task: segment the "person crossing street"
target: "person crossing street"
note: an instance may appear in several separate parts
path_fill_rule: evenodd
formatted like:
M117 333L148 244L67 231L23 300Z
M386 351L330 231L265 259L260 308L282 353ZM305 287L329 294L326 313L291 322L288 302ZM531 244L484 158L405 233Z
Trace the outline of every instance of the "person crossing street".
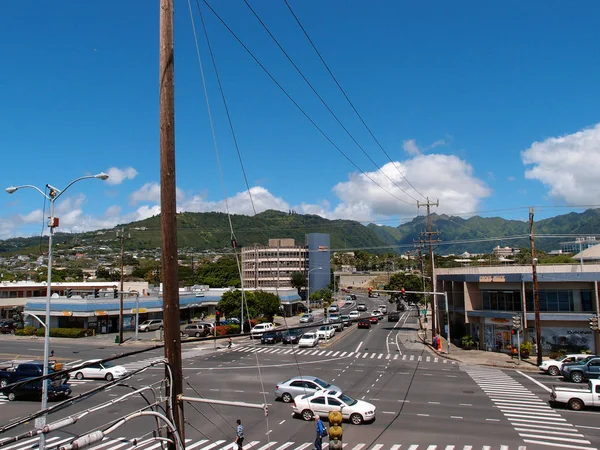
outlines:
M240 419L237 419L236 423L237 423L235 444L236 442L237 446L237 450L243 450L244 432L243 426Z
M316 436L314 444L315 446L315 450L322 450L322 438L327 435L327 431L320 417L321 416L315 415L316 427Z

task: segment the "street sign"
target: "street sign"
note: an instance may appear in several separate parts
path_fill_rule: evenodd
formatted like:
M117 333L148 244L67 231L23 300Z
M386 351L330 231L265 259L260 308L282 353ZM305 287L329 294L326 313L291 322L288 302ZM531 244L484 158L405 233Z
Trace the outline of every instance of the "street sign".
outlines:
M147 308L140 308L136 310L135 308L131 310L131 313L134 314L137 312L138 313L145 313L147 312Z
M426 315L427 311L428 310L424 309L420 312L424 315Z

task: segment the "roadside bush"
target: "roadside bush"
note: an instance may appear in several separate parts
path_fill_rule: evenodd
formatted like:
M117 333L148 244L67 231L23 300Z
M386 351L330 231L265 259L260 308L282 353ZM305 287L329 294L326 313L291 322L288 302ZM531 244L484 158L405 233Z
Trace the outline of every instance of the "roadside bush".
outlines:
M217 336L222 336L234 334L238 334L240 332L240 328L239 325L235 325L234 324L230 325L221 325L216 327L216 332Z
M18 336L33 336L36 332L36 328L31 326L28 326L23 328L15 330L15 335Z
M76 338L85 337L87 334L87 330L80 328L50 328L50 336L53 337Z

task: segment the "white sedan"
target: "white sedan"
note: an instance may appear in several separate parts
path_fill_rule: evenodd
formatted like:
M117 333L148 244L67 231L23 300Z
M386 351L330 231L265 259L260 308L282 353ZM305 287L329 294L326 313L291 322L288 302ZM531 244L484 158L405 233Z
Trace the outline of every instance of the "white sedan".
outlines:
M322 325L317 331L317 335L319 339L329 339L334 336L335 332L335 327L332 325Z
M343 419L348 420L355 425L357 425L375 420L376 412L376 407L369 403L361 400L357 400L339 391L333 390L321 391L312 394L303 394L299 395L294 398L293 409L294 413L300 415L304 420L309 421L313 419L315 415L322 417L327 417L330 411L341 411Z
M77 380L81 380L85 378L91 378L104 379L109 382L127 375L128 371L125 367L117 365L110 361L102 362L98 359L94 359L85 362L75 367L74 375ZM89 364L86 368L81 366Z
M382 312L378 309L372 311L372 316L377 317L379 319L381 319L383 316Z
M351 320L354 321L358 321L360 318L360 312L359 312L355 310L354 311L350 311L348 315Z
M312 332L308 333L306 333L302 335L298 342L298 347L314 347L319 344L319 339L316 333Z

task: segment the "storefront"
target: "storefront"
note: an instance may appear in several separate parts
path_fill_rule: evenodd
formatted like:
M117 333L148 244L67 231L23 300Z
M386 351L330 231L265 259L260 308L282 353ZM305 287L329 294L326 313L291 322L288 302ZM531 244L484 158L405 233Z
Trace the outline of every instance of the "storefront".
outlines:
M493 318L485 317L484 338L484 346L487 351L506 352L510 352L513 344L511 337L511 320L504 318Z

